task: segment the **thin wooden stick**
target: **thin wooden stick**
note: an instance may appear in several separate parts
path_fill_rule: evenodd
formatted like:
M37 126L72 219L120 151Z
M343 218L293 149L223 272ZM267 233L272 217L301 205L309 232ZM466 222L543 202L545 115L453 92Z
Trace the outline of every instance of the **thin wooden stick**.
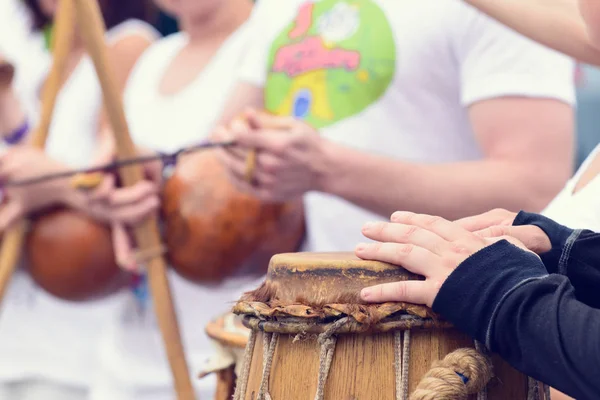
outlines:
M41 98L42 109L39 123L30 141L31 145L40 148L44 148L53 114L57 96L61 87L68 57L72 43L74 31L74 15L73 0L60 0L55 23L55 32L53 40L53 62ZM2 302L6 289L15 270L21 252L25 234L28 228L28 221L25 219L18 222L5 232L0 249L0 303Z
M600 51L591 45L583 18L581 17L577 3L573 0L463 0L469 4L508 27L533 40L585 63L600 66Z
M86 48L93 61L102 89L106 110L116 139L117 157L123 159L134 157L137 153L130 136L123 108L121 94L115 82L108 58L104 37L105 26L96 0L75 0L75 10ZM196 398L194 392L186 360L178 323L166 272L166 264L161 254L157 254L148 261L147 269L149 285L152 295L158 323L160 328L174 380L176 392L179 400L187 400ZM144 221L134 232L136 241L141 250L160 248L161 244L157 219L153 217ZM143 170L139 164L120 168L120 175L123 185L130 186L143 179Z

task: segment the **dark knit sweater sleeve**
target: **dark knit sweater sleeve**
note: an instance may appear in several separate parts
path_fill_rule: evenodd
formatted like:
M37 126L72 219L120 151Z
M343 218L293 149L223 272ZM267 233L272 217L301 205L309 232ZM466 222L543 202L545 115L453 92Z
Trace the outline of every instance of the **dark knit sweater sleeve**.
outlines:
M576 299L573 287L567 277L556 274L548 274L544 265L536 255L522 250L506 241L500 241L483 249L466 260L451 274L443 285L433 304L433 310L441 314L460 329L483 343L517 369L580 400L600 398L600 321L600 311L589 306Z
M595 308L600 308L600 234L587 230L573 230L561 225L546 217L536 214L520 212L515 219L512 225L534 225L543 230L550 239L552 246L552 250L540 256L549 273L555 273L567 276L575 289L575 293L578 299Z

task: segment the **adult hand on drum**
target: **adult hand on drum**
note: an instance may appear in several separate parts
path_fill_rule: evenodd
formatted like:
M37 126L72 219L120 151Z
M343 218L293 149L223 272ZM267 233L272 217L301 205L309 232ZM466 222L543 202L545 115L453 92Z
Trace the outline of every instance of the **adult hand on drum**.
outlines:
M450 274L466 259L482 249L500 240L504 239L526 251L530 251L518 240L509 236L485 238L462 227L457 223L448 221L440 217L406 212L395 212L391 218L391 222L375 222L365 224L362 231L366 237L377 242L374 243L360 243L355 250L356 255L363 259L381 261L399 265L414 273L425 277L424 281L405 281L383 284L363 289L361 296L364 301L376 303L395 301L423 304L431 307L440 289Z
M325 156L327 141L321 138L316 130L298 119L271 115L251 110L244 114L245 119L236 119L226 127L218 127L215 131L215 138L222 140L233 140L237 145L219 150L219 156L227 170L232 182L238 189L251 194L265 201L281 202L295 199L309 191L321 189L321 181L326 167ZM253 177L253 182L249 183L246 178L248 153L251 149L255 149L257 153Z

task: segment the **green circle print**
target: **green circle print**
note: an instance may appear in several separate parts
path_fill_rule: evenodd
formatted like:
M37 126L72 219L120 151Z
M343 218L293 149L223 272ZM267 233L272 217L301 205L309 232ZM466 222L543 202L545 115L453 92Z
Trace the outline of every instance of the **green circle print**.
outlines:
M272 45L268 61L268 71L265 89L265 107L271 112L278 115L291 115L303 119L315 128L326 127L362 111L381 97L385 92L394 78L396 58L396 48L392 31L384 12L373 0L322 0L315 2L307 2L299 7L296 17L277 37Z

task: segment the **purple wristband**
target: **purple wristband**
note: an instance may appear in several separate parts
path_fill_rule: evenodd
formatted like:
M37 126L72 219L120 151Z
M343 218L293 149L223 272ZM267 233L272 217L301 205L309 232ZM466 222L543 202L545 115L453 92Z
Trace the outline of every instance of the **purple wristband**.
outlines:
M12 145L18 144L25 136L29 131L29 124L27 120L25 120L25 122L18 128L10 134L5 137L4 140L7 144Z

